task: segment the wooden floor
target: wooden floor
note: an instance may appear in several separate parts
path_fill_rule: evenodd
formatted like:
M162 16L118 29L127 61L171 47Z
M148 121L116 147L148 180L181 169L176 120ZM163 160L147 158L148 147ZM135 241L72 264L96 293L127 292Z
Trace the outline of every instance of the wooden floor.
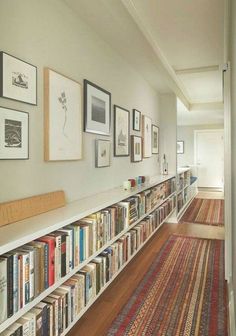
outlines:
M169 236L173 233L197 237L212 239L224 239L224 228L210 226L198 224L190 224L182 223L180 224L164 224L147 244L127 266L93 305L74 327L69 334L71 336L76 336L80 335L87 336L105 336L107 330L118 313L128 300L134 290L143 277L160 249Z

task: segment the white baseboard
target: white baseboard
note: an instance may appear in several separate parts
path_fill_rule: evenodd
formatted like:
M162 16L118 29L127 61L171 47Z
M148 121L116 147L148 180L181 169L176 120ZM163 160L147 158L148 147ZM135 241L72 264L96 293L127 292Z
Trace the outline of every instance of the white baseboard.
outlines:
M229 334L230 336L234 336L236 335L235 320L234 295L233 286L232 288L232 283L230 280L228 283L228 287L229 305Z

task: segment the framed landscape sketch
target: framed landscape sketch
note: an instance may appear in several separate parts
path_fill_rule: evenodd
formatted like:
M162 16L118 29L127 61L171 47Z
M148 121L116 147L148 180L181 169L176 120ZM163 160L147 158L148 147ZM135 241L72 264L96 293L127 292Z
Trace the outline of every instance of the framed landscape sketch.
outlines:
M142 137L133 135L131 137L131 161L134 162L138 162L142 161Z
M184 152L184 141L177 141L177 154L183 154Z
M52 70L48 68L44 68L44 85L45 113L45 160L48 161L73 160L78 160L82 158L82 89L81 84Z
M0 159L29 159L29 114L26 112L0 107Z
M158 154L159 152L159 129L156 125L152 125L152 154Z
M7 98L15 100L34 105L37 105L37 67L4 52L0 52L0 97Z
M84 131L87 132L105 135L110 135L111 113L111 93L105 90L91 82L84 80Z
M141 129L141 112L135 109L133 109L133 130L138 131L142 130Z
M110 166L111 148L111 144L109 140L96 140L95 153L95 166L98 168L104 167L108 167Z
M144 115L142 117L142 127L143 145L143 156L144 158L148 158L151 157L152 153L152 119Z
M130 124L130 115L129 111L123 108L116 105L114 105L114 155L117 156L129 156L129 144Z

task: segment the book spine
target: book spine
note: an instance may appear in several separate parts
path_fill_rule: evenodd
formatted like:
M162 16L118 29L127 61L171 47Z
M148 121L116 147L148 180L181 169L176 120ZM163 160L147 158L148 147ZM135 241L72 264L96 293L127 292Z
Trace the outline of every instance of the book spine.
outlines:
M15 254L13 256L13 313L16 313L18 310L18 305L19 301L18 294L18 256L19 255Z
M32 301L34 297L35 289L35 278L34 280L35 274L34 275L35 269L35 251L33 250L31 251L29 251L29 260L30 282L30 301Z
M11 256L7 257L7 302L8 318L12 316L13 314L13 255L9 255Z
M48 269L49 277L49 286L52 286L54 284L55 280L55 242L52 238L49 242L49 271Z
M67 253L66 244L66 235L62 235L61 238L61 277L65 276L66 274L66 251Z
M25 305L30 302L30 269L29 258L29 254L25 254L24 256L23 254L23 287L25 288L24 291L24 301L23 299L24 305Z
M81 263L84 259L84 231L83 227L80 227L80 241L79 245L80 249L80 261Z
M45 242L44 249L44 289L47 289L49 286L49 245L46 243Z
M42 336L48 336L48 319L47 306L45 306L44 308L43 306L42 313Z
M0 323L1 323L7 319L7 260L3 259L1 260L0 261L0 308L1 306L0 313Z

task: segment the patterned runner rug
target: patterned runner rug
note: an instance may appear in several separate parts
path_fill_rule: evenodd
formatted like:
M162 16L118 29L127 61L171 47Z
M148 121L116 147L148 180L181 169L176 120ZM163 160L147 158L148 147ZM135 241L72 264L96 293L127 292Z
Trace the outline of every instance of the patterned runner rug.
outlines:
M195 198L192 202L189 207L184 214L181 219L181 222L194 223L198 223L207 225L220 226L224 226L224 200L220 199L201 199Z
M119 314L108 331L107 336L134 336L227 336L227 322L226 283L224 279L224 242L220 240L211 240L172 235L159 252L156 259L131 297Z

